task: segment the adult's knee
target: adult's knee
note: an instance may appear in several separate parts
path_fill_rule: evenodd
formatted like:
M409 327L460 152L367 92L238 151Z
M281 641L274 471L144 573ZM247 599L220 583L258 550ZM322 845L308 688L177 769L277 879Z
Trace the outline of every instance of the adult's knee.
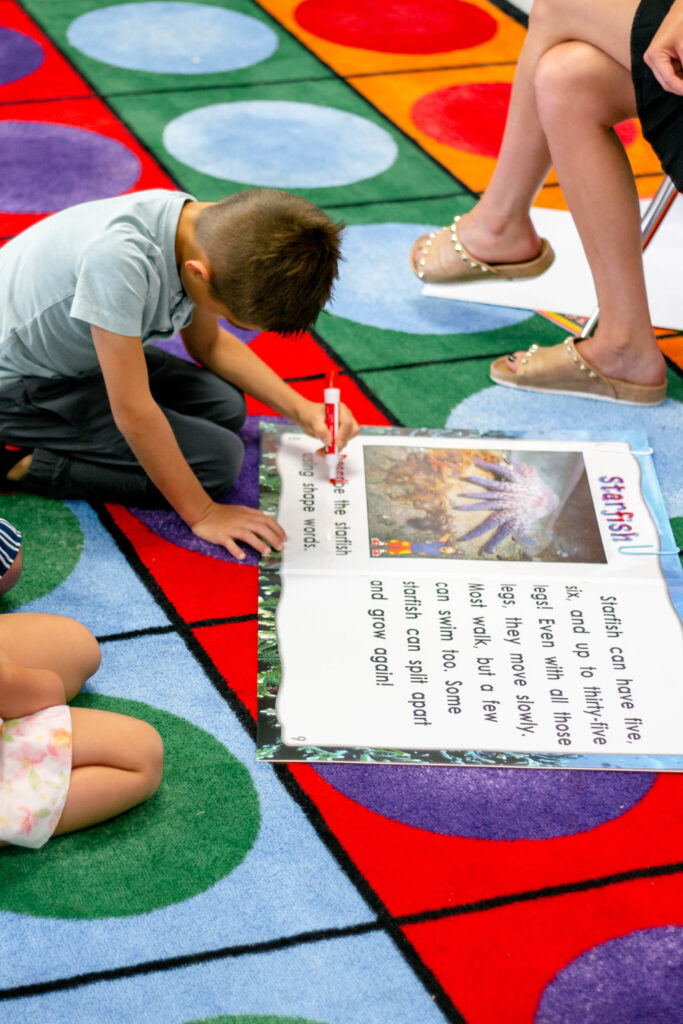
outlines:
M579 41L567 41L552 47L538 60L534 81L538 114L545 129L555 126L569 114L584 116L588 113L586 106L594 104L596 97L596 81L604 71L603 64L604 54L590 44Z

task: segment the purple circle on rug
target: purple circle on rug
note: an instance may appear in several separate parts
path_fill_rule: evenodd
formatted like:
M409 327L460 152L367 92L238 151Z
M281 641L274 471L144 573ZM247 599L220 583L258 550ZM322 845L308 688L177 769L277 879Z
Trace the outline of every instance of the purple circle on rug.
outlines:
M117 195L133 187L140 176L141 166L137 156L120 142L94 132L66 125L42 122L9 120L0 123L0 210L9 213L49 213L80 202Z
M369 809L393 820L439 834L491 840L543 839L576 834L618 817L635 805L650 789L657 777L652 773L564 770L481 768L433 766L327 764L314 766L316 771L340 792Z
M44 62L44 52L42 46L35 40L14 30L0 26L0 85L4 85L32 74Z
M159 339L155 339L152 343L157 347L171 354L188 361L192 361L186 350L179 332L169 338ZM261 332L237 327L224 319L220 319L218 324L224 327L245 344L248 344Z
M683 928L673 925L638 931L600 944L582 954L560 971L544 990L533 1024L671 1024L683 1020Z
M245 552L245 559L239 562L223 548L198 538L174 510L146 509L134 507L129 510L150 529L170 542L186 549L199 552L217 559L244 565L257 565L260 557L253 547L245 544L240 545ZM259 424L262 419L277 419L273 417L249 416L240 433L245 452L242 466L237 482L218 499L225 504L235 504L259 507Z

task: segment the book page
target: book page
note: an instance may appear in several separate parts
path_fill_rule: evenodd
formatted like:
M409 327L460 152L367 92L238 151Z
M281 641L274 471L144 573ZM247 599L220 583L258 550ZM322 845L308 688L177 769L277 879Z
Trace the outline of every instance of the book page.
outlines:
M298 749L509 752L517 763L576 763L609 767L683 755L680 725L683 708L681 678L682 630L670 591L681 586L677 558L662 556L660 531L643 496L641 463L627 443L480 439L371 434L354 439L340 464L337 486L331 485L313 441L295 432L280 435L275 461L281 486L278 517L289 537L279 568L279 593L274 619L280 676L274 708L284 747Z

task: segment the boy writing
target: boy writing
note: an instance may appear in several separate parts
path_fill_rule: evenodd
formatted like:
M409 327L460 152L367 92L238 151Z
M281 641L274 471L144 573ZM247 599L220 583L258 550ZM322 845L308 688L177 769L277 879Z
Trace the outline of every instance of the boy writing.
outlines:
M309 201L273 189L244 192L215 203L200 203L187 193L153 190L73 206L34 225L0 250L0 490L17 488L50 496L118 501L135 505L171 504L198 537L226 547L237 558L245 557L237 541L249 543L263 554L282 547L285 533L276 521L256 509L218 504L214 499L235 480L244 452L237 433L245 419L245 390L326 444L329 439L322 405L304 399L218 322L221 317L238 327L294 334L306 329L329 298L337 270L340 228ZM178 329L193 364L144 343L155 337L169 337ZM351 413L341 406L339 440L341 447L359 431Z

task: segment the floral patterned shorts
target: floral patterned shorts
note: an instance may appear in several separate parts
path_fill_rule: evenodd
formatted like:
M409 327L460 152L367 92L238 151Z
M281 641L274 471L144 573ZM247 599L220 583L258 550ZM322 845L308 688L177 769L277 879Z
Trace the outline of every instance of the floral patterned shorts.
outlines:
M72 737L70 709L64 705L47 708L28 716L4 721L0 735L0 841L32 848L40 848L50 838L60 819L68 792L71 769Z

